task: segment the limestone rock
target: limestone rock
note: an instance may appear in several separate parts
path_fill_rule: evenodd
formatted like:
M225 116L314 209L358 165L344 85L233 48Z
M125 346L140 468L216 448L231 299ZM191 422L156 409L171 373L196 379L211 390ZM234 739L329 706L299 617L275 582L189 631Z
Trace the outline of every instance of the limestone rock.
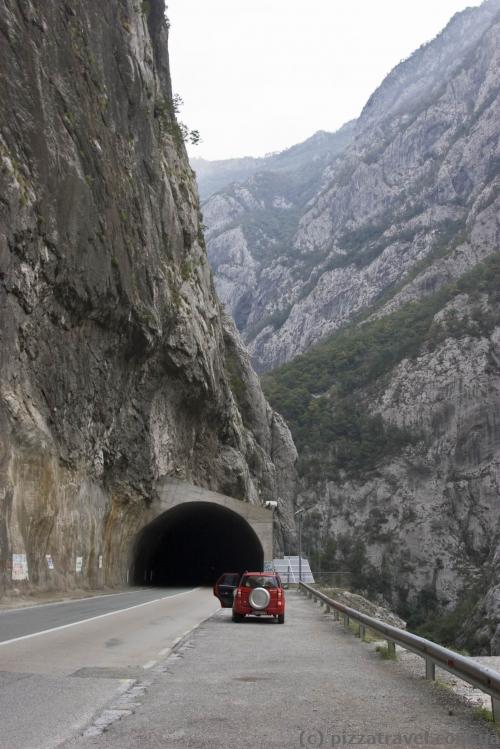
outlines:
M0 12L2 74L0 84L0 299L1 316L0 467L0 525L1 591L13 587L9 564L13 554L27 554L30 585L39 589L124 582L124 571L114 564L134 535L162 477L173 476L253 502L279 498L286 508L292 501L295 452L288 429L266 403L237 334L224 321L206 258L196 186L173 110L164 1L80 0L69 3L51 2L4 4ZM82 575L75 574L75 555L84 558ZM52 554L56 570L49 571L44 554ZM97 561L101 554L105 564L101 573Z

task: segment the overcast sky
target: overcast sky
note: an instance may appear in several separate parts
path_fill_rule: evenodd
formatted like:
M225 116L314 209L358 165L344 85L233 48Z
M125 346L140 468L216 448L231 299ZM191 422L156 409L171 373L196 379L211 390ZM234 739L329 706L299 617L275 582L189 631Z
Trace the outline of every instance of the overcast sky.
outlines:
M170 48L173 88L185 101L180 118L201 133L203 144L189 150L192 155L213 159L250 155L256 156L287 147L303 140L320 129L333 131L358 114L369 96L395 64L440 31L455 12L481 3L477 0L273 0L167 0L170 25Z

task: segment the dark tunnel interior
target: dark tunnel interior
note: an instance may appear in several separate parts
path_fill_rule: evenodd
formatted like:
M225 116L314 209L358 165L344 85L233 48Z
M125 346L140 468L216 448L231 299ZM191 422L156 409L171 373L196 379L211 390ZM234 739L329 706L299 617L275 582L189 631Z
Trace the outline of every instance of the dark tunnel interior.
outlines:
M212 585L223 572L242 572L246 570L261 570L264 562L263 550L257 535L245 519L233 511L210 502L188 502L168 510L145 527L139 535L135 545L131 580L134 585L163 586Z

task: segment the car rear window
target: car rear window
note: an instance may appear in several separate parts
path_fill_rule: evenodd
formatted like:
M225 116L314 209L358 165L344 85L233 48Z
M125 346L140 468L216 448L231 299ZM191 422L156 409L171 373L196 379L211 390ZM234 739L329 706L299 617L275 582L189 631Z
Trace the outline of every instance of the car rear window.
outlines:
M279 588L279 583L276 577L269 575L270 576L264 575L260 576L254 575L249 575L244 578L242 582L243 587L254 588L258 587L271 588Z
M237 586L239 582L240 576L241 575L235 574L225 574L221 579L219 583L220 585Z

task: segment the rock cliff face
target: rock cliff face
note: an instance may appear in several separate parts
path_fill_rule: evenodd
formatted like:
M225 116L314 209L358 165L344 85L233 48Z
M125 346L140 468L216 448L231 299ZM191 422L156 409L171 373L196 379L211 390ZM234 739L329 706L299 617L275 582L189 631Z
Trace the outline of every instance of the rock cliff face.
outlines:
M311 258L303 259L293 251L293 244L305 206L325 187L333 165L351 142L354 129L354 123L349 123L336 133L319 132L303 143L279 154L263 159L250 161L254 174L241 184L234 181L234 161L212 163L210 172L207 166L193 163L202 189L206 190L225 179L233 184L210 197L203 205L204 219L207 226L207 244L210 262L214 272L218 294L247 341L252 341L262 329L278 329L290 312L288 295L297 278L306 277L311 271ZM278 304L269 306L265 300L274 294L278 294Z
M0 287L1 326L0 397L0 592L17 585L43 588L116 582L124 577L112 564L154 496L157 480L170 475L253 502L280 497L287 504L293 493L295 450L286 425L267 404L232 323L222 315L207 262L200 222L197 192L172 104L167 44L168 31L163 0L50 2L2 3L0 10ZM12 582L12 554L27 554L29 583ZM75 555L84 557L83 573L75 575ZM58 558L55 571L49 570L45 554Z
M341 155L324 163L315 180L316 194L301 195L293 206L294 220L289 219L284 191L273 185L274 192L265 194L255 178L212 196L203 206L209 236L208 249L221 297L233 314L250 349L255 366L262 372L283 363L351 320L358 313L384 296L392 298L392 309L408 299L417 299L460 275L486 256L497 239L500 98L499 94L500 2L489 0L481 6L456 15L441 34L395 68L370 99L355 125L352 142ZM249 231L249 219L265 195L266 205L276 206L266 225L278 224L278 230ZM259 178L269 191L270 173ZM281 230L282 241L275 240Z

